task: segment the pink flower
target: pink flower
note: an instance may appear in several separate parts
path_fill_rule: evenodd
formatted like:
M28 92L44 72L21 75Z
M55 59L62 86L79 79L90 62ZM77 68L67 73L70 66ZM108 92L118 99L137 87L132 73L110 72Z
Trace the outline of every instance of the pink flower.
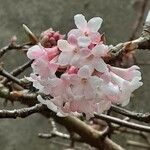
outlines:
M27 57L30 59L37 59L44 55L48 58L49 62L51 60L59 54L59 51L57 47L56 46L52 48L45 48L39 44L39 45L32 46L32 47L28 49L27 53Z
M60 66L64 66L71 65L78 66L78 64L80 64L81 57L85 56L89 54L89 49L87 48L88 49L82 48L80 49L77 45L73 45L69 43L67 42L69 41L63 40L59 40L58 43L58 47L61 51L61 52L58 58L58 64L59 62Z
M89 67L85 65L81 68L79 70L77 74L78 75L72 75L71 79L72 91L74 95L74 99L78 99L91 100L95 99L97 92L97 88L100 88L102 80L98 77L96 76L92 76L91 77L92 73Z
M73 35L76 37L78 44L81 47L86 47L90 45L90 43L97 44L100 42L101 38L101 37L98 31L101 26L103 19L99 17L95 17L91 19L87 22L85 18L82 14L78 14L74 16L75 25L76 25L78 29L72 29L68 34L68 39L69 41L69 37Z
M104 62L103 57L107 56L109 49L107 45L103 44L100 38L100 34L98 32L102 22L101 18L97 17L90 19L89 22L86 21L84 15L79 14L74 17L75 23L78 29L71 30L68 34L68 40L64 40L60 38L59 32L55 32L48 30L42 34L42 42L46 42L44 47L40 44L34 46L29 49L27 53L28 58L34 60L31 66L33 70L33 72L27 79L32 82L34 87L47 96L50 95L50 98L42 98L40 95L37 97L39 101L45 105L50 109L56 112L58 116L76 115L80 113L85 113L87 118L93 117L95 113L102 113L110 108L112 104L121 104L123 107L129 103L132 92L144 84L140 81L141 79L141 74L138 66L133 66L126 69L114 67L109 65Z
M128 81L115 74L112 72L110 72L112 81L112 83L117 84L120 90L120 94L118 100L117 99L115 103L123 104L121 105L124 106L128 104L131 96L131 93L138 88L144 84L141 81L140 83L141 77L136 77L138 76L133 77L131 81Z
M126 69L115 67L109 66L110 70L114 73L126 80L130 81L135 77L141 77L141 72L138 70L141 69L137 66L135 65L131 67Z
M83 65L81 66L86 65L88 65L91 70L94 71L94 69L95 69L100 72L106 72L108 69L107 65L102 58L103 57L107 55L108 50L108 46L107 46L103 44L98 44L100 45L96 45L91 51L88 56L85 57L79 62Z
M55 74L56 70L58 69L58 65L54 62L50 62L46 56L44 55L34 61L31 66L33 68L33 72L36 74L37 74L43 77L44 78L50 77L50 76Z

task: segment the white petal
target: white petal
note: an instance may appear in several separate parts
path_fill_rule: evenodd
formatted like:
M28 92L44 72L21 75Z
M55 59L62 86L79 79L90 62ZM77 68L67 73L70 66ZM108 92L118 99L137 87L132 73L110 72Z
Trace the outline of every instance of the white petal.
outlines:
M83 67L79 69L78 74L78 76L82 78L86 78L91 77L89 76L93 73L90 72L90 68L86 65L84 66Z
M80 62L79 58L80 60L80 58L79 54L75 54L71 60L70 65L77 67L79 67Z
M93 18L88 21L88 25L87 25L91 32L97 32L101 26L102 22L103 22L102 18L98 17L95 17Z
M103 44L98 44L100 45L96 45L92 50L91 53L96 57L102 57L107 55L108 50L108 46L107 46Z
M65 66L69 64L71 59L72 59L73 55L73 53L71 52L61 52L61 53L58 58L58 62L60 66Z
M107 110L109 110L109 109L111 106L111 101L105 100L103 100L99 102L97 106L98 106L98 110L97 113L100 114Z
M107 65L104 61L103 59L99 58L100 59L95 59L94 66L97 71L102 72L106 72L108 70Z
M132 92L137 89L144 84L142 83L144 82L140 82L141 78L142 77L135 77L131 82L131 88Z
M86 100L93 100L94 99L96 94L94 89L92 87L89 82L86 84L85 83L84 92L84 96Z
M88 47L89 46L91 42L89 37L83 36L82 36L77 39L78 43L79 46L82 47Z
M99 88L99 90L101 86L103 81L102 79L96 76L92 76L91 78L90 76L89 82L91 85L93 89L95 89Z
M50 101L52 100L48 100L46 101L47 103L47 107L51 110L55 112L57 112L57 106L52 102Z
M41 103L46 105L47 103L45 102L47 101L43 99L41 95L38 95L37 98L37 100Z
M76 24L77 28L82 30L82 29L86 28L87 24L87 22L85 18L82 14L78 14L74 16L75 26Z
M57 112L57 106L50 100L44 100L41 95L38 95L37 98L39 102L45 105L47 105L47 107L51 110L55 112Z
M63 51L70 51L74 48L67 42L69 41L63 40L58 40L58 41L57 45L60 50Z

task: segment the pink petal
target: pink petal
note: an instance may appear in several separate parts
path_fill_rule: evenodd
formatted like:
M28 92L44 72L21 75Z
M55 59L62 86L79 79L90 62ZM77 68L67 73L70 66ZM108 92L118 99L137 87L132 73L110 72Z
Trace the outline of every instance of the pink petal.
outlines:
M41 76L45 77L49 76L49 65L48 67L49 61L44 57L44 56L37 59L32 63L31 67L33 68L33 72L40 75Z
M36 46L32 46L32 47L28 49L27 53L27 57L30 59L34 59L38 58L44 54L44 50L42 49L43 48L38 45L34 45Z
M51 73L49 73L54 75L56 72L59 66L58 64L53 63L49 62L49 69Z
M85 18L82 14L78 14L74 16L75 25L76 25L78 29L83 30L85 27L86 29L87 23L87 22Z
M89 20L87 25L91 32L97 32L101 26L103 20L101 20L103 19L99 17L95 17Z
M131 67L126 69L115 67L113 67L109 65L110 70L122 78L126 80L131 81L134 77L138 77L141 78L141 72L136 69L141 69L139 67L135 65Z
M89 36L91 38L91 42L94 44L99 44L101 39L101 36L99 32L93 32L95 33L90 33Z
M74 34L70 34L68 37L68 42L73 45L77 45L77 39L75 35Z
M78 68L77 68L73 66L72 66L68 69L67 73L70 74L77 74Z
M59 54L59 51L57 46L50 48L45 48L45 50L47 53L49 60L51 60Z

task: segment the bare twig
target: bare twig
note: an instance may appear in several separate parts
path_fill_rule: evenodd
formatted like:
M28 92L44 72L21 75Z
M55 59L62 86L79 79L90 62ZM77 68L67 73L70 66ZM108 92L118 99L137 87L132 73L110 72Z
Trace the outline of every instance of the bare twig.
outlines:
M31 65L33 61L34 60L31 60L18 67L11 72L9 73L12 74L13 76L17 76L21 73L26 69L31 66Z
M144 15L148 1L149 0L141 0L143 1L139 0L141 1L141 6L140 10L138 9L137 19L134 24L133 27L133 29L130 37L129 40L132 40L136 37L137 33L138 30L143 20L144 16Z
M13 76L18 76L20 74L26 69L31 66L31 65L33 61L34 60L31 60L18 67L9 73ZM9 81L11 81L7 78L4 79L0 82L4 84L5 84Z
M146 126L138 124L132 122L124 121L126 120L121 120L121 119L110 116L104 114L98 115L95 114L95 117L99 119L105 120L105 121L113 123L126 127L136 130L144 131L145 132L149 132L150 134L150 127L148 126Z
M150 149L150 145L147 144L134 141L132 141L128 140L127 143L129 145L138 147L143 148Z
M20 50L27 49L33 44L29 43L25 43L20 45L15 45L9 44L9 45L4 47L0 49L0 58L7 52L10 50L17 50L22 49Z
M22 81L12 75L4 69L1 67L0 68L0 75L1 75L7 78L11 81L12 81L17 84L23 87L25 87L25 86Z
M40 112L45 109L45 106L41 104L35 104L37 105L28 108L24 108L15 110L0 110L0 118L11 118L16 119L18 117L24 118L29 116L30 115L34 113Z
M143 50L147 49L150 50L150 20L146 19L145 25L143 27L143 31L141 35L138 39L130 41L124 42L125 43L120 43L115 46L112 47L111 45L109 53L110 57L105 59L107 60L106 61L110 62L108 61L112 60L111 61L115 59L120 56L121 56L125 53L127 53L133 51L137 49L141 49ZM146 17L149 18L149 17L150 16Z
M61 132L57 132L59 131L55 132L51 132L50 134L44 133L40 133L37 135L41 138L52 139L50 138L56 137L60 137L64 139L69 139L70 141L70 137L69 134L65 134Z
M123 108L113 105L112 104L111 110L123 115L124 115L132 119L133 119L144 122L149 123L150 123L150 113L144 113L146 114L140 113L132 112Z

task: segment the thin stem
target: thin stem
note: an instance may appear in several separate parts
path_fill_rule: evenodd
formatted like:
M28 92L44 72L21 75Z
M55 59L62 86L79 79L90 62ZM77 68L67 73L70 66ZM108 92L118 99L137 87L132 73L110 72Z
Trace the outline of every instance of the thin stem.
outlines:
M144 122L149 123L150 123L150 113L144 113L146 114L140 113L132 112L123 108L113 105L111 106L111 110L115 112L126 116L132 119L133 119Z
M149 132L150 134L150 127L148 126L146 126L138 124L132 122L128 122L124 120L121 120L121 119L110 116L104 114L98 115L95 114L95 116L97 119L101 119L106 121L109 122L113 123L126 127L136 130L144 131L145 132Z

